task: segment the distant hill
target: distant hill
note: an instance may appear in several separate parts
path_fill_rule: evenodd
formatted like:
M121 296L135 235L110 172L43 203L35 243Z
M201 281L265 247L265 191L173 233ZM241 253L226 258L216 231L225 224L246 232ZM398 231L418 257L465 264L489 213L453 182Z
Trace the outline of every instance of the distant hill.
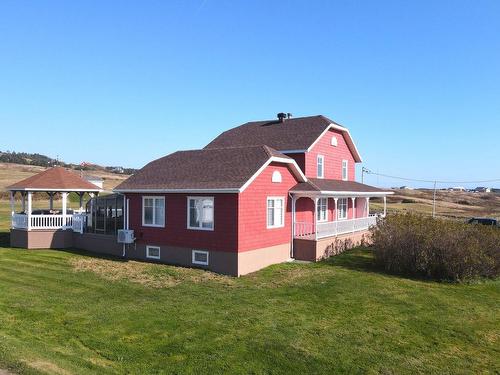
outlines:
M0 151L0 162L6 163L10 163L33 166L38 166L47 168L56 165L68 168L91 171L103 171L120 174L130 175L136 172L138 170L131 168L124 168L120 166L101 166L93 163L83 162L80 164L71 164L37 153L31 153L8 151Z

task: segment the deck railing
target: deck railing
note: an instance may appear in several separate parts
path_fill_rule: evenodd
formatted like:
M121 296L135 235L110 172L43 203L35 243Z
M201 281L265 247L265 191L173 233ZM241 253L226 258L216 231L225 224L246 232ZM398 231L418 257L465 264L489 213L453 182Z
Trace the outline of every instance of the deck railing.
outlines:
M17 229L59 229L72 228L73 224L73 217L78 215L73 215L69 214L65 216L61 215L40 215L12 214L12 228Z
M72 228L73 232L82 233L84 232L85 224L87 219L87 215L85 214L74 214L73 217L72 224Z
M374 215L371 216L347 220L340 220L329 222L320 222L316 224L316 231L314 228L314 223L306 222L296 222L295 225L294 238L313 239L317 239L349 233L366 230L370 227L376 225L377 217Z

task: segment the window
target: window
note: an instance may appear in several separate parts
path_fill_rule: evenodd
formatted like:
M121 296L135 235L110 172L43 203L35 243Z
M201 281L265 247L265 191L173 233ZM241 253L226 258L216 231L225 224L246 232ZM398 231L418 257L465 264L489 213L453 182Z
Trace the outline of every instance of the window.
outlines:
M344 181L348 180L348 160L342 160L342 180L344 180Z
M318 155L317 158L317 177L320 178L324 178L324 158L322 155Z
M284 197L267 197L267 228L276 228L284 226Z
M143 226L164 227L165 225L165 197L147 196L143 196L143 217L142 224Z
M347 219L347 215L348 207L347 198L342 198L338 199L338 218L341 219Z
M146 258L156 259L160 259L160 247L154 246L146 246Z
M338 143L337 138L334 136L332 136L331 141L331 145L335 147L339 144Z
M192 250L192 262L193 264L204 265L208 265L209 263L209 252L207 251L196 250Z
M327 198L320 198L318 199L317 208L317 220L318 222L322 222L327 221L328 217L327 212L328 201Z
M188 197L188 229L207 230L214 230L214 197Z
M272 182L275 183L281 183L282 181L282 176L280 172L278 171L274 171L272 175Z

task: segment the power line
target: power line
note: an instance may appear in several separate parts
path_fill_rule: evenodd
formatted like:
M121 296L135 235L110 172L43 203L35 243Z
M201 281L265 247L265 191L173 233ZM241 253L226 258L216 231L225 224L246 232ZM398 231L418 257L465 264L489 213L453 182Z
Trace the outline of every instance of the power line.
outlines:
M364 173L376 175L382 177L383 177L402 180L407 181L419 182L434 183L446 183L455 184L459 183L463 184L474 183L500 182L500 178L496 179L484 180L460 181L433 180L418 179L389 175L380 173L372 172L371 170L364 168L363 171Z

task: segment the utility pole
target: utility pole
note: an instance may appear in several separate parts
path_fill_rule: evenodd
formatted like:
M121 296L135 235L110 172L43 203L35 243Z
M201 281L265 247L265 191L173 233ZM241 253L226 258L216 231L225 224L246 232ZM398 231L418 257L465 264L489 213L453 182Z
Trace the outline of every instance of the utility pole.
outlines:
M364 173L371 173L371 171L364 167L362 167L362 181L360 182L364 183Z
M433 198L433 204L432 213L432 217L435 218L436 212L436 181L434 181L434 185Z

